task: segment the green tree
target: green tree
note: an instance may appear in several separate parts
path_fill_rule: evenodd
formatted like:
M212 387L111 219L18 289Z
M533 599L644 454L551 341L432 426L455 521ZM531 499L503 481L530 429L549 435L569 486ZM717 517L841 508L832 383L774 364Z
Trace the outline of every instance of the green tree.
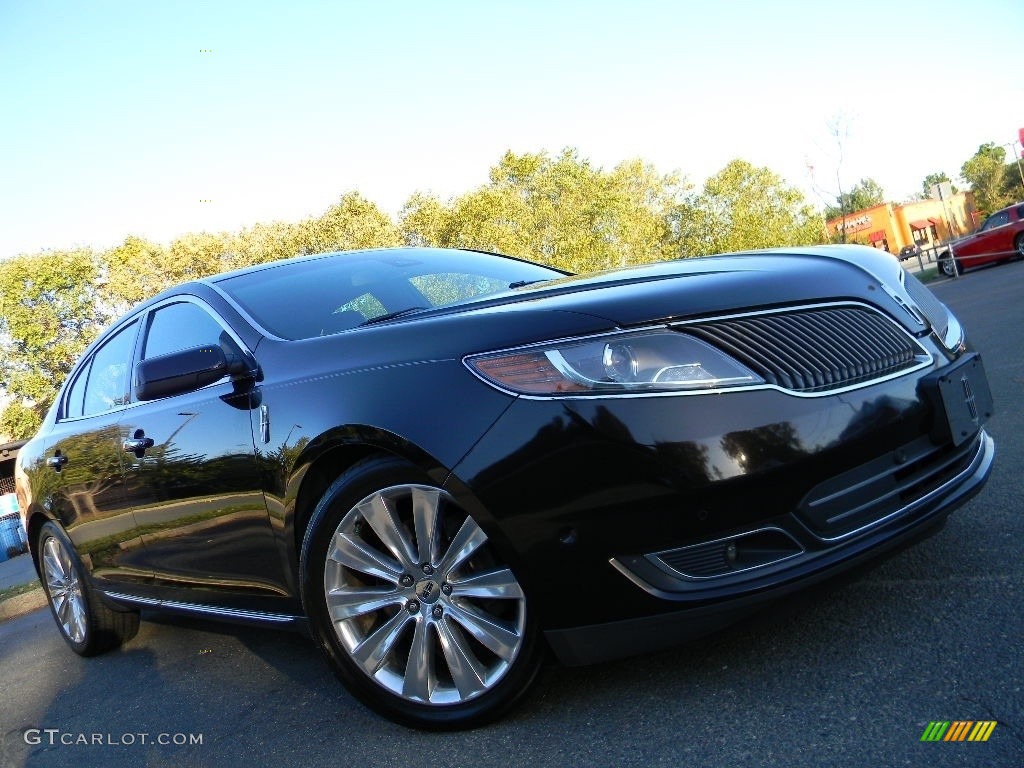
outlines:
M128 236L122 244L102 253L99 259L106 269L106 281L102 291L103 298L111 308L112 314L121 315L132 306L150 297L166 287L168 278L164 273L167 258L166 251L162 246L136 236Z
M1005 160L1006 154L1004 148L989 142L979 146L977 152L962 165L960 174L963 180L969 184L979 211L988 214L1002 207L1009 202L1002 191L1005 180Z
M825 219L829 220L880 204L885 201L884 189L873 179L869 178L863 178L848 191L837 196L836 206L828 206L825 211Z
M297 248L297 253L315 253L342 250L392 246L398 245L402 242L398 229L388 216L373 203L365 199L357 192L349 192L341 197L339 201L317 218L305 220L296 226L294 244Z
M16 438L28 438L34 433L55 397L58 389L81 353L108 318L96 309L96 285L100 276L98 261L89 249L58 251L17 257L0 263L0 382L13 398L13 402L0 416L0 431Z
M100 254L100 262L105 269L106 279L100 298L113 315L120 315L132 306L175 284L201 278L242 265L233 250L234 240L228 233L186 233L177 238L167 248L131 235L120 245Z
M682 255L696 256L740 250L821 243L824 239L823 221L799 191L785 184L782 178L767 168L755 166L744 160L736 159L706 181L701 193L688 200L677 212L677 243Z
M399 213L399 228L404 244L412 246L423 246L446 247L453 241L455 224L452 210L432 195L416 192L405 203Z
M553 157L544 152L519 155L508 151L491 170L489 183L446 204L420 192L408 199L400 215L400 227L404 241L409 244L475 248L517 255L576 272L583 272L655 260L671 255L670 213L680 203L685 185L675 174L660 175L653 167L638 160L627 161L608 171L593 165L570 148Z
M1004 206L1020 201L1024 201L1024 181L1021 174L1021 165L1018 165L1016 157L1004 166L1003 177L1003 182L1000 188L1001 201Z
M164 253L160 269L162 280L161 289L183 282L203 278L231 268L242 266L232 248L234 238L228 233L211 233L203 231L198 233L188 233L175 239Z
M275 221L267 223L258 223L251 227L243 230L233 236L230 248L240 266L258 264L292 257L300 252L298 228L297 224Z

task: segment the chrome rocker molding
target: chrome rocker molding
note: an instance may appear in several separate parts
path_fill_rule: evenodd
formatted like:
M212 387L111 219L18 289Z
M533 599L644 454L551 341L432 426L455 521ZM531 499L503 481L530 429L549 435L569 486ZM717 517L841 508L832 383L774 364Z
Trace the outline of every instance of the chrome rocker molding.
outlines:
M104 591L103 596L114 602L124 605L159 608L160 610L200 616L209 616L222 620L260 624L271 624L281 626L301 626L305 624L305 618L300 616L220 607L151 598Z

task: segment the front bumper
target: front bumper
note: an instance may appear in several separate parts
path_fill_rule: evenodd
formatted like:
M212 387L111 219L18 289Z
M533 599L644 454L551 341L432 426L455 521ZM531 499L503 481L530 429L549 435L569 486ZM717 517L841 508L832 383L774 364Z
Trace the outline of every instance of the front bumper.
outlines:
M666 648L725 627L763 605L914 543L938 531L950 513L980 491L991 471L995 451L993 439L983 431L977 438L977 451L968 470L907 509L898 522L875 529L868 534L801 558L793 558L784 568L748 579L740 595L734 584L733 597L657 615L547 631L546 636L552 649L564 664L582 665ZM615 566L639 588L658 597L680 603L694 596L686 590L671 590L671 584L657 575L648 582L636 573L652 574L648 563L635 570L620 562L613 562ZM651 582L659 582L664 590Z
M979 438L980 453L969 476L961 478L894 529L889 527L875 531L871 535L837 547L826 554L794 565L759 587L744 595L731 599L651 616L641 616L627 620L545 632L548 642L562 664L573 666L592 664L605 660L668 648L685 641L723 629L759 607L792 593L836 576L840 573L916 543L940 530L949 513L978 493L991 470L995 447L991 437L983 432ZM651 591L651 585L640 583L642 590ZM673 598L677 596L662 592L661 597Z
M934 347L935 366L906 376L825 397L794 397L778 391L754 391L705 396L516 401L455 469L446 486L483 527L500 555L512 565L556 651L570 664L641 651L729 623L751 607L857 564L921 534L980 489L991 471L994 442L976 423L973 436L952 438L933 380L965 369L972 355L951 360Z
M795 565L791 571L780 575L777 583L771 583L734 598L652 616L546 631L545 635L552 650L563 664L574 666L590 664L665 649L724 628L769 603L914 544L940 530L951 512L980 491L991 470L994 453L994 441L982 432L979 460L970 475L940 499L936 499L894 531L887 529L836 547L825 556ZM646 592L651 585L642 585Z

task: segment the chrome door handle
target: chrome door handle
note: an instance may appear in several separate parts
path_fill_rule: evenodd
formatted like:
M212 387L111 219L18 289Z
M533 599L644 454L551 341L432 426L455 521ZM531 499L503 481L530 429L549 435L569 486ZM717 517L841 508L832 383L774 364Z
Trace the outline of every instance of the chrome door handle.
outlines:
M154 444L153 438L143 437L125 439L123 443L123 450L128 453L134 453L139 454L152 447Z
M67 456L62 454L58 451L55 455L46 459L46 464L51 468L59 472L69 461Z

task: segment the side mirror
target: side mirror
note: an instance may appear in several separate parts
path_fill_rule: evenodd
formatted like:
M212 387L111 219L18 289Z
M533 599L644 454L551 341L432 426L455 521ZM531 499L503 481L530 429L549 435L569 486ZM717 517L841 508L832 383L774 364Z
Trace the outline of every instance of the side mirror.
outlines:
M145 401L178 394L196 389L217 381L229 374L229 367L223 349L217 345L207 345L178 351L141 361L135 368L134 386L137 399Z

